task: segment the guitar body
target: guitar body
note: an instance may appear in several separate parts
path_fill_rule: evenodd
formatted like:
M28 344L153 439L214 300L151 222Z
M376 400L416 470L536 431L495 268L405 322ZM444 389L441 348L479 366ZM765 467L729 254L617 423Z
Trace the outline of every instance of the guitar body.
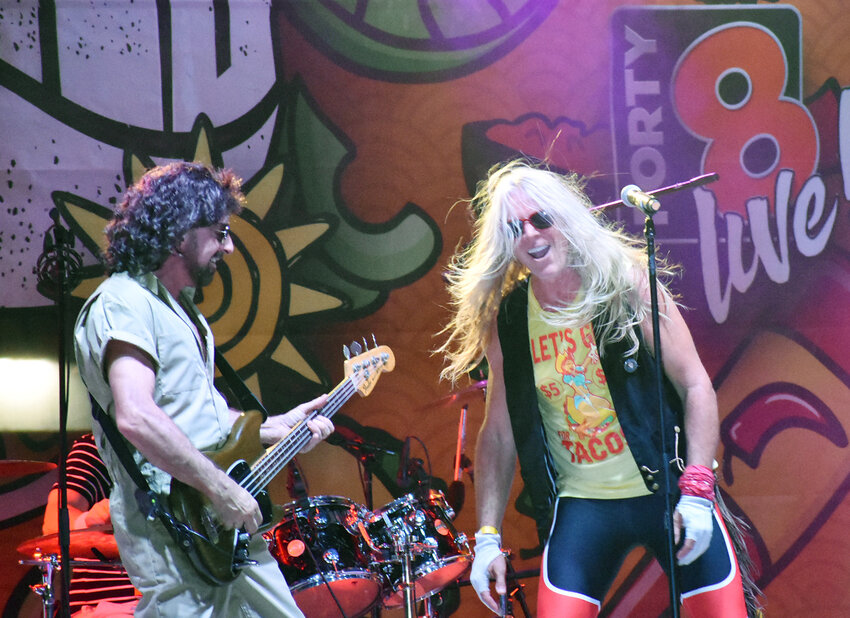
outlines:
M250 564L247 547L251 537L243 530L228 530L220 526L211 502L200 491L173 478L168 502L171 517L177 523L168 526L177 544L186 552L199 574L211 584L226 584L237 577L241 568ZM255 410L242 414L233 425L230 433L222 448L203 453L258 500L263 518L260 532L270 527L273 509L265 486L310 441L311 433L306 422L298 422L286 436L267 449L263 448L260 438L261 414ZM355 357L349 358L347 347L344 367L347 378L328 394L328 400L321 410L310 412L307 419L320 415L329 418L355 393L365 396L370 393L380 375L393 369L395 360L391 350L383 345L362 353L358 343Z
M224 584L236 578L239 573L239 565L248 559L247 548L249 536L240 530L225 529L218 524L216 515L211 503L206 496L196 489L183 483L176 479L172 479L169 501L172 516L200 535L190 535L192 548L185 548L200 574L213 584ZM260 439L259 429L262 422L262 415L255 410L242 414L233 425L231 432L223 446L216 450L203 453L238 483L251 471L248 462L255 462L264 452ZM263 488L255 497L259 502L265 525L270 523L272 508L267 491Z

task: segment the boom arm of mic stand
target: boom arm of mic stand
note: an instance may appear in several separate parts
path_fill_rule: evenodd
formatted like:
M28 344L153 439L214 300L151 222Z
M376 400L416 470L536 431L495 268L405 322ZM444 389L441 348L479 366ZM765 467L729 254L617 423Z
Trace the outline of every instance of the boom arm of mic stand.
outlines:
M649 195L656 197L691 188L695 188L715 181L719 179L718 173L710 173L695 177L689 180L650 191L644 191ZM589 208L592 211L623 205L623 200L617 200Z

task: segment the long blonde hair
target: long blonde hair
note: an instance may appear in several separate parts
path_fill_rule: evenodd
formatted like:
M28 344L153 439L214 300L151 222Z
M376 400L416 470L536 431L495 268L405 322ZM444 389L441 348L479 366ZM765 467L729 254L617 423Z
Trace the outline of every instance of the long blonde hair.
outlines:
M573 268L580 274L583 292L574 303L554 308L548 317L553 324L561 326L581 326L596 319L601 326L596 335L600 351L609 343L627 338L635 351L639 343L634 330L649 313L649 304L637 290L646 268L645 242L628 235L590 210L592 204L583 190L583 181L576 175L562 175L534 165L522 159L491 167L487 179L479 183L476 194L468 203L476 215L471 242L452 257L446 276L453 316L441 333L448 333L448 338L437 351L444 354L447 364L440 376L453 382L474 367L483 357L501 301L529 273L514 257L515 239L509 230L508 222L513 206L521 200L534 203L553 218L555 227L569 243L566 268ZM669 298L669 294L660 279L673 273L674 269L658 258L659 290Z

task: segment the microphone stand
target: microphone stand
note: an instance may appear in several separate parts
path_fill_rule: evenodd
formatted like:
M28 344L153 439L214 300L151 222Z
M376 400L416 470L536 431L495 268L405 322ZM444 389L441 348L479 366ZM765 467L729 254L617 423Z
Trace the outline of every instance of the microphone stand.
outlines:
M55 300L57 308L58 335L59 417L60 450L58 467L59 477L58 526L59 530L61 575L63 590L60 601L60 615L64 618L71 616L68 596L70 585L70 561L69 557L70 529L67 495L66 459L68 450L67 436L68 397L66 350L66 333L65 322L67 299L70 288L78 283L82 259L73 247L73 235L61 225L57 209L52 209L49 216L55 221L45 234L44 251L38 260L35 270L38 281L37 290L45 296Z
M658 298L657 293L657 271L655 242L655 228L652 216L656 211L651 208L639 208L645 216L644 234L647 242L648 269L651 306L651 316L653 331L653 344L657 360L655 382L658 405L657 411L660 437L662 444L663 465L666 467L664 476L665 506L665 522L667 541L667 559L670 566L669 581L670 604L673 618L679 618L680 614L678 568L675 557L674 526L674 507L672 503L674 492L669 465L672 458L666 437L667 431L663 415L663 365L660 335ZM670 193L690 188L695 188L716 181L719 177L717 173L707 173L688 180L651 191L644 192L653 198ZM625 204L630 205L623 199L593 207L592 211Z
M672 457L668 451L667 430L664 420L663 407L663 364L660 335L658 298L656 285L657 279L655 237L655 228L651 213L644 211L646 217L644 231L647 244L648 266L653 334L653 342L656 358L655 386L658 405L657 411L662 449L662 462L667 468L664 475L665 506L666 550L669 568L669 588L672 617L679 618L679 593L678 568L675 558L673 494L672 475L669 469L669 463Z

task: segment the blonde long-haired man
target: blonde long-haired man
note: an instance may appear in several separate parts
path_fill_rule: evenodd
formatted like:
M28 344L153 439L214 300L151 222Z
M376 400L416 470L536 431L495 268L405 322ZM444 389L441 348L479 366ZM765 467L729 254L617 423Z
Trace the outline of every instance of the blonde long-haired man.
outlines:
M501 526L517 460L532 502L541 543L546 543L542 559L537 612L538 617L595 617L624 557L637 544L653 552L666 571L664 474L673 474L681 492L674 515L683 602L692 616L747 616L748 610L733 542L716 505L712 464L720 439L716 396L688 329L668 289L659 283L660 335L665 374L663 411L674 462L664 465L659 435L650 298L644 245L594 214L578 177L561 175L521 160L494 167L470 204L477 215L472 241L453 258L448 277L453 311L442 350L448 362L442 377L455 381L486 356L489 367L486 413L475 451L477 513L480 526L470 579L482 602L497 614L499 610L489 584L495 578L495 592L504 595L506 563L501 550ZM674 270L662 260L657 268L661 279L668 279Z

